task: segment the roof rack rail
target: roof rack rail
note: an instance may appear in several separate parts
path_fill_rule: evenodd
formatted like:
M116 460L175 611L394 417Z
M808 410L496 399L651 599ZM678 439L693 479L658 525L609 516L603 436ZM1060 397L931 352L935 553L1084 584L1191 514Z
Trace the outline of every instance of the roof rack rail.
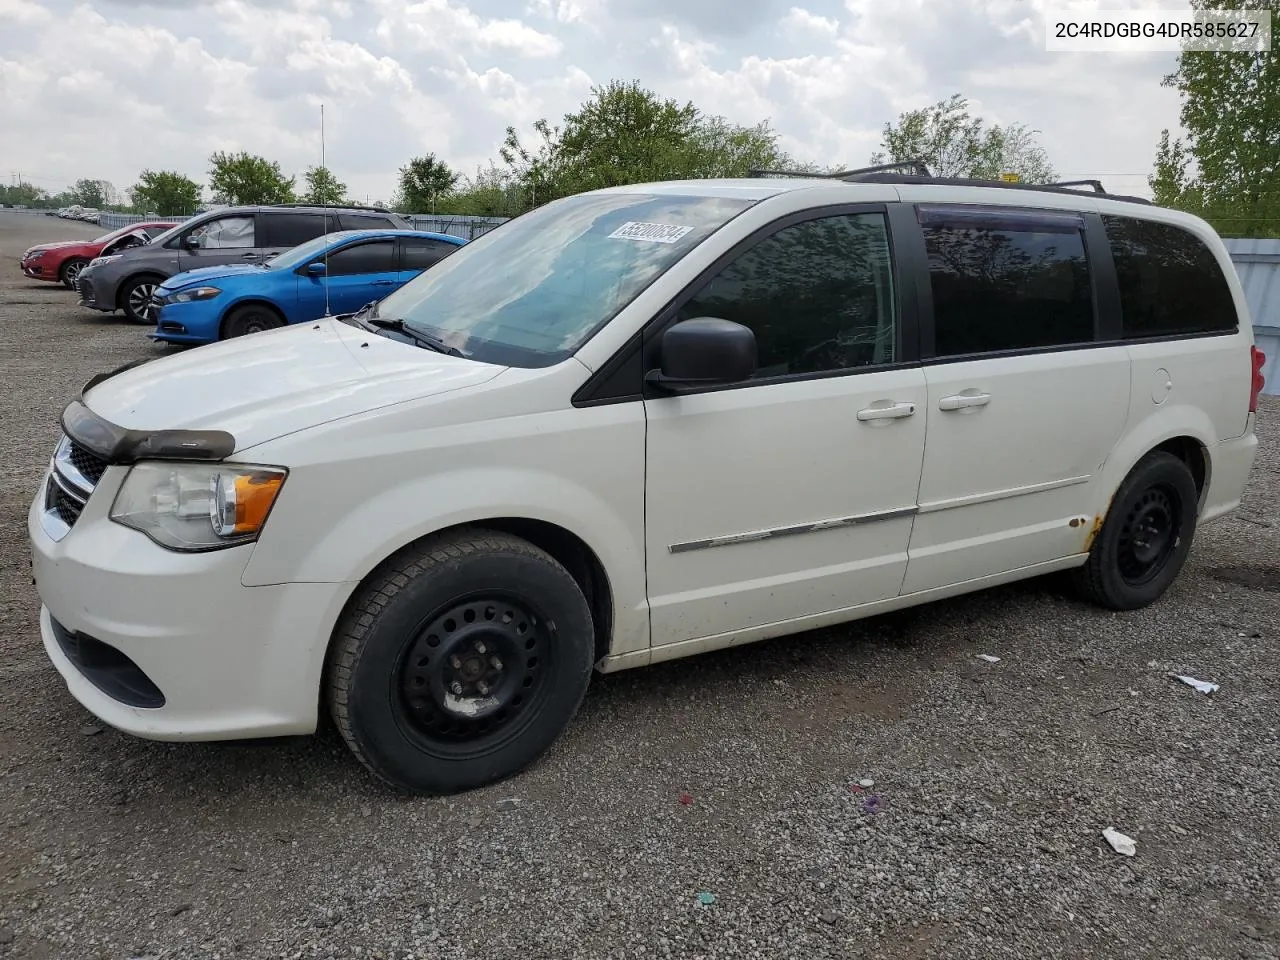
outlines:
M265 204L264 206L283 208L325 208L339 210L364 210L386 213L393 212L385 208L348 203L330 204L322 203L290 202L284 203Z
M914 175L926 177L932 176L922 160L908 160L859 168L831 173L820 173L804 171L773 170L767 169L751 169L748 174L751 178L772 177L793 177L847 180L861 175L904 170Z
M1096 194L1107 194L1100 180L1096 179L1082 179L1080 180L1062 181L1044 184L1037 184L1032 186L1041 186L1059 188L1063 188L1081 186L1091 186Z

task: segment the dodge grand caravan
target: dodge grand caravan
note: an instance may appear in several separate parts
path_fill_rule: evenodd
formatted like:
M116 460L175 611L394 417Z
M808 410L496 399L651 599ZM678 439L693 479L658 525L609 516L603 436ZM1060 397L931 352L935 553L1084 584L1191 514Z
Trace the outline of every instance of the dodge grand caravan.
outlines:
M76 698L105 722L144 738L200 740L311 733L325 710L357 757L378 777L407 791L454 792L506 777L536 760L575 716L594 670L608 672L819 627L1054 571L1071 570L1086 597L1119 611L1158 600L1181 570L1197 528L1237 507L1253 461L1261 364L1239 284L1218 236L1199 218L1098 192L945 180L878 170L837 179L769 177L633 185L566 197L504 224L365 310L159 359L92 379L61 416L63 435L28 516L44 646Z

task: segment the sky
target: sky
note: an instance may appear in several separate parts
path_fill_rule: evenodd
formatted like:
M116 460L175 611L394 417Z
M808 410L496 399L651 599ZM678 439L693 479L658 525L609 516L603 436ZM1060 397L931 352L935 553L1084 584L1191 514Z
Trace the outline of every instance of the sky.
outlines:
M792 156L826 165L859 166L878 148L884 123L960 92L986 121L1032 126L1063 178L1100 177L1109 191L1144 194L1161 130L1178 126L1178 95L1159 82L1175 66L1175 53L1046 53L1046 10L1188 8L1175 0L1105 0L1102 4L1062 0L218 0L0 0L0 177L20 176L55 193L83 176L129 187L142 169L175 169L205 183L211 152L242 149L279 161L286 174L299 174L320 160L320 104L325 104L325 162L359 201L391 200L398 168L411 156L432 152L467 175L494 158L508 124L525 134L539 117L556 122L587 98L593 85L636 78L649 89L744 125L768 118Z

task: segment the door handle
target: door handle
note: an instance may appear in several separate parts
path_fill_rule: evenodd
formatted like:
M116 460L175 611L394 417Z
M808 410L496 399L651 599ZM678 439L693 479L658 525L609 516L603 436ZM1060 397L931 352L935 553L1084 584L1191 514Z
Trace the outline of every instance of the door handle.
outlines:
M882 406L873 405L858 411L857 419L864 422L870 421L905 418L913 415L916 408L915 403L894 403L882 402L886 404Z
M944 397L939 400L939 410L950 411L986 406L989 402L992 395L984 393L963 393L951 396Z
M243 254L241 258L245 260L254 260L258 259L259 255L254 252L248 252Z
M388 280L380 280L376 281L372 281L370 285L375 286L388 286L393 285L396 281Z

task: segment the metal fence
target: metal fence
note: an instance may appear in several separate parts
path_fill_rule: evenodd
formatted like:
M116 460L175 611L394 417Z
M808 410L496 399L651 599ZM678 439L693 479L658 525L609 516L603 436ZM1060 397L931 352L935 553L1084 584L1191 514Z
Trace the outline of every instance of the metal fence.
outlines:
M458 237L469 241L487 232L509 218L450 215L406 215L415 230L445 234ZM100 224L103 228L112 230L134 223L149 221L180 223L190 218L186 217L144 217L139 215L105 212L100 215Z
M1280 240L1227 238L1224 242L1242 284L1251 315L1255 342L1266 356L1264 369L1265 385L1262 391L1269 395L1280 395Z

